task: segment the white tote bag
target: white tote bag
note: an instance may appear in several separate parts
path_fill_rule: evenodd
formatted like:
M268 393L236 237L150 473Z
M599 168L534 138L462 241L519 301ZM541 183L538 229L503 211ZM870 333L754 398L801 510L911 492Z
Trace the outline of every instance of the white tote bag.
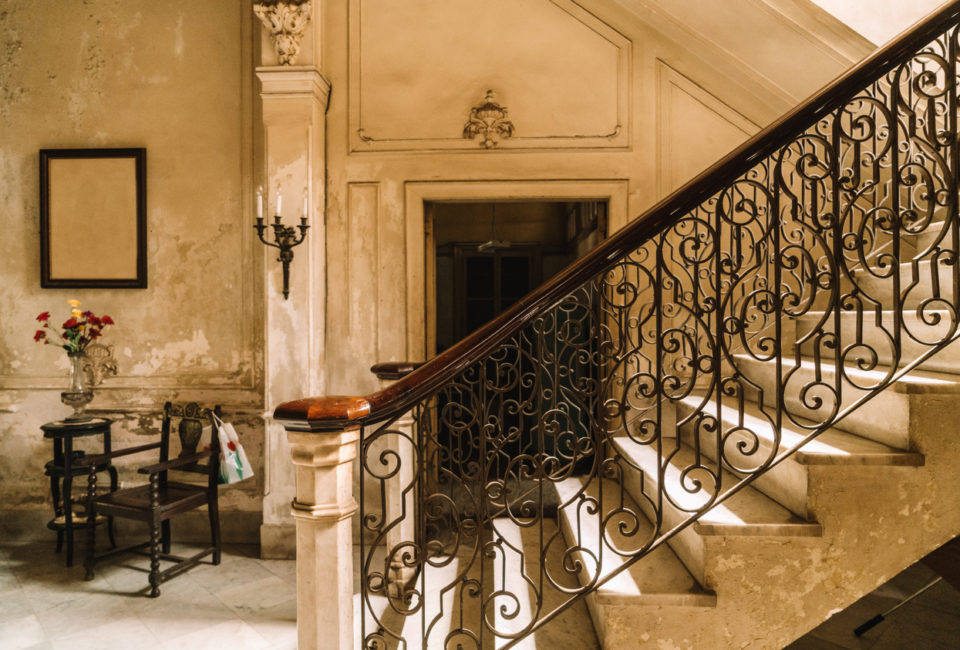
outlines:
M253 469L240 442L237 434L232 424L224 422L214 415L220 447L219 484L233 484L251 477L254 475Z

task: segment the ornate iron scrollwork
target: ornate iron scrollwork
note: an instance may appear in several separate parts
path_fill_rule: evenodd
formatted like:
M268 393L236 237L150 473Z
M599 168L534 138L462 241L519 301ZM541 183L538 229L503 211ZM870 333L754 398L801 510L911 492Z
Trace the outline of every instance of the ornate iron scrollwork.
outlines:
M363 430L361 453L363 647L482 647L492 637L508 647L611 578L608 562L633 563L670 534L661 517L667 504L695 518L783 459L958 336L960 223L958 219L958 38L956 26L860 90L701 203L559 302L415 407L413 433L389 424ZM464 131L488 136L497 121L481 118L474 109L477 125ZM414 508L388 509L390 493L413 497ZM411 568L404 584L391 584L391 565ZM397 543L395 534L404 518L412 518L411 534ZM906 342L922 351L908 364L901 356ZM645 473L654 477L631 487L626 477ZM786 440L783 429L788 425L803 438ZM653 480L671 470L677 480Z

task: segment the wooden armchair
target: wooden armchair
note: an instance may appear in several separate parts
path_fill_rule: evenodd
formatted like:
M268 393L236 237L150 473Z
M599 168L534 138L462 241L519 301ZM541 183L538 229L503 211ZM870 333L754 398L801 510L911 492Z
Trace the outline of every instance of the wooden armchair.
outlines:
M83 462L89 467L87 499L87 515L92 520L99 515L133 519L145 522L149 527L150 536L148 541L115 549L101 555L95 556L95 526L89 527L85 562L86 580L93 580L95 564L106 558L125 552L137 552L150 556L149 597L159 597L161 583L197 565L205 556L212 555L212 564L219 565L221 556L221 540L218 509L218 476L220 449L216 422L213 416L221 413L218 405L212 412L193 402L180 406L167 402L164 407L160 441L85 458ZM207 505L211 532L211 546L187 558L170 555L170 520L173 516ZM119 457L155 450L158 455L158 463L139 468L138 473L150 476L148 483L120 489L100 495L96 494L96 467ZM203 474L207 479L205 485L176 482L167 479L170 470ZM182 451L177 458L169 459L169 442L173 420L179 420L177 425ZM197 451L203 426L208 421L213 427L209 449ZM160 559L175 562L169 567L160 571Z

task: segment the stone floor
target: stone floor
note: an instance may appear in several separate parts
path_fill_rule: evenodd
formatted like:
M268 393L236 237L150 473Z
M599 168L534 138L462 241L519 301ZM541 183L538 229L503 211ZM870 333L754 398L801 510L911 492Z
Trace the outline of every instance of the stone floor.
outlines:
M296 645L295 602L295 569L294 562L256 559L254 546L228 546L221 566L202 565L164 585L161 599L146 599L145 559L135 556L104 565L93 582L84 582L82 567L65 568L50 544L16 545L0 545L0 648L7 650L66 648L70 650L136 648L202 650L207 648L254 649L294 649ZM960 593L942 582L858 639L851 630L927 583L933 575L925 566L916 564L789 646L789 650L858 648L923 650L960 647ZM552 643L551 650L567 650Z
M68 648L72 650L144 648L195 650L210 648L235 650L296 649L295 562L255 559L255 546L229 546L220 566L201 565L163 585L160 599L145 598L148 560L136 555L122 556L99 567L94 581L85 583L81 566L66 569L50 544L0 546L0 647L4 650Z

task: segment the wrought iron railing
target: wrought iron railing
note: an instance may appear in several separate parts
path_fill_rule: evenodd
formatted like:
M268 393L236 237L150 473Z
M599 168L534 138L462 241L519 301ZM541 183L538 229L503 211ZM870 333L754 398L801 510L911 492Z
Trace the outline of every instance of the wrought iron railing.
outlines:
M959 3L953 3L851 71L660 204L488 326L384 390L365 398L303 401L278 409L278 418L318 429L360 425L361 599L360 644L364 647L509 647L609 581L924 361L958 336L960 226L957 213ZM687 513L681 522L664 518L666 508ZM786 424L802 436L785 437Z

